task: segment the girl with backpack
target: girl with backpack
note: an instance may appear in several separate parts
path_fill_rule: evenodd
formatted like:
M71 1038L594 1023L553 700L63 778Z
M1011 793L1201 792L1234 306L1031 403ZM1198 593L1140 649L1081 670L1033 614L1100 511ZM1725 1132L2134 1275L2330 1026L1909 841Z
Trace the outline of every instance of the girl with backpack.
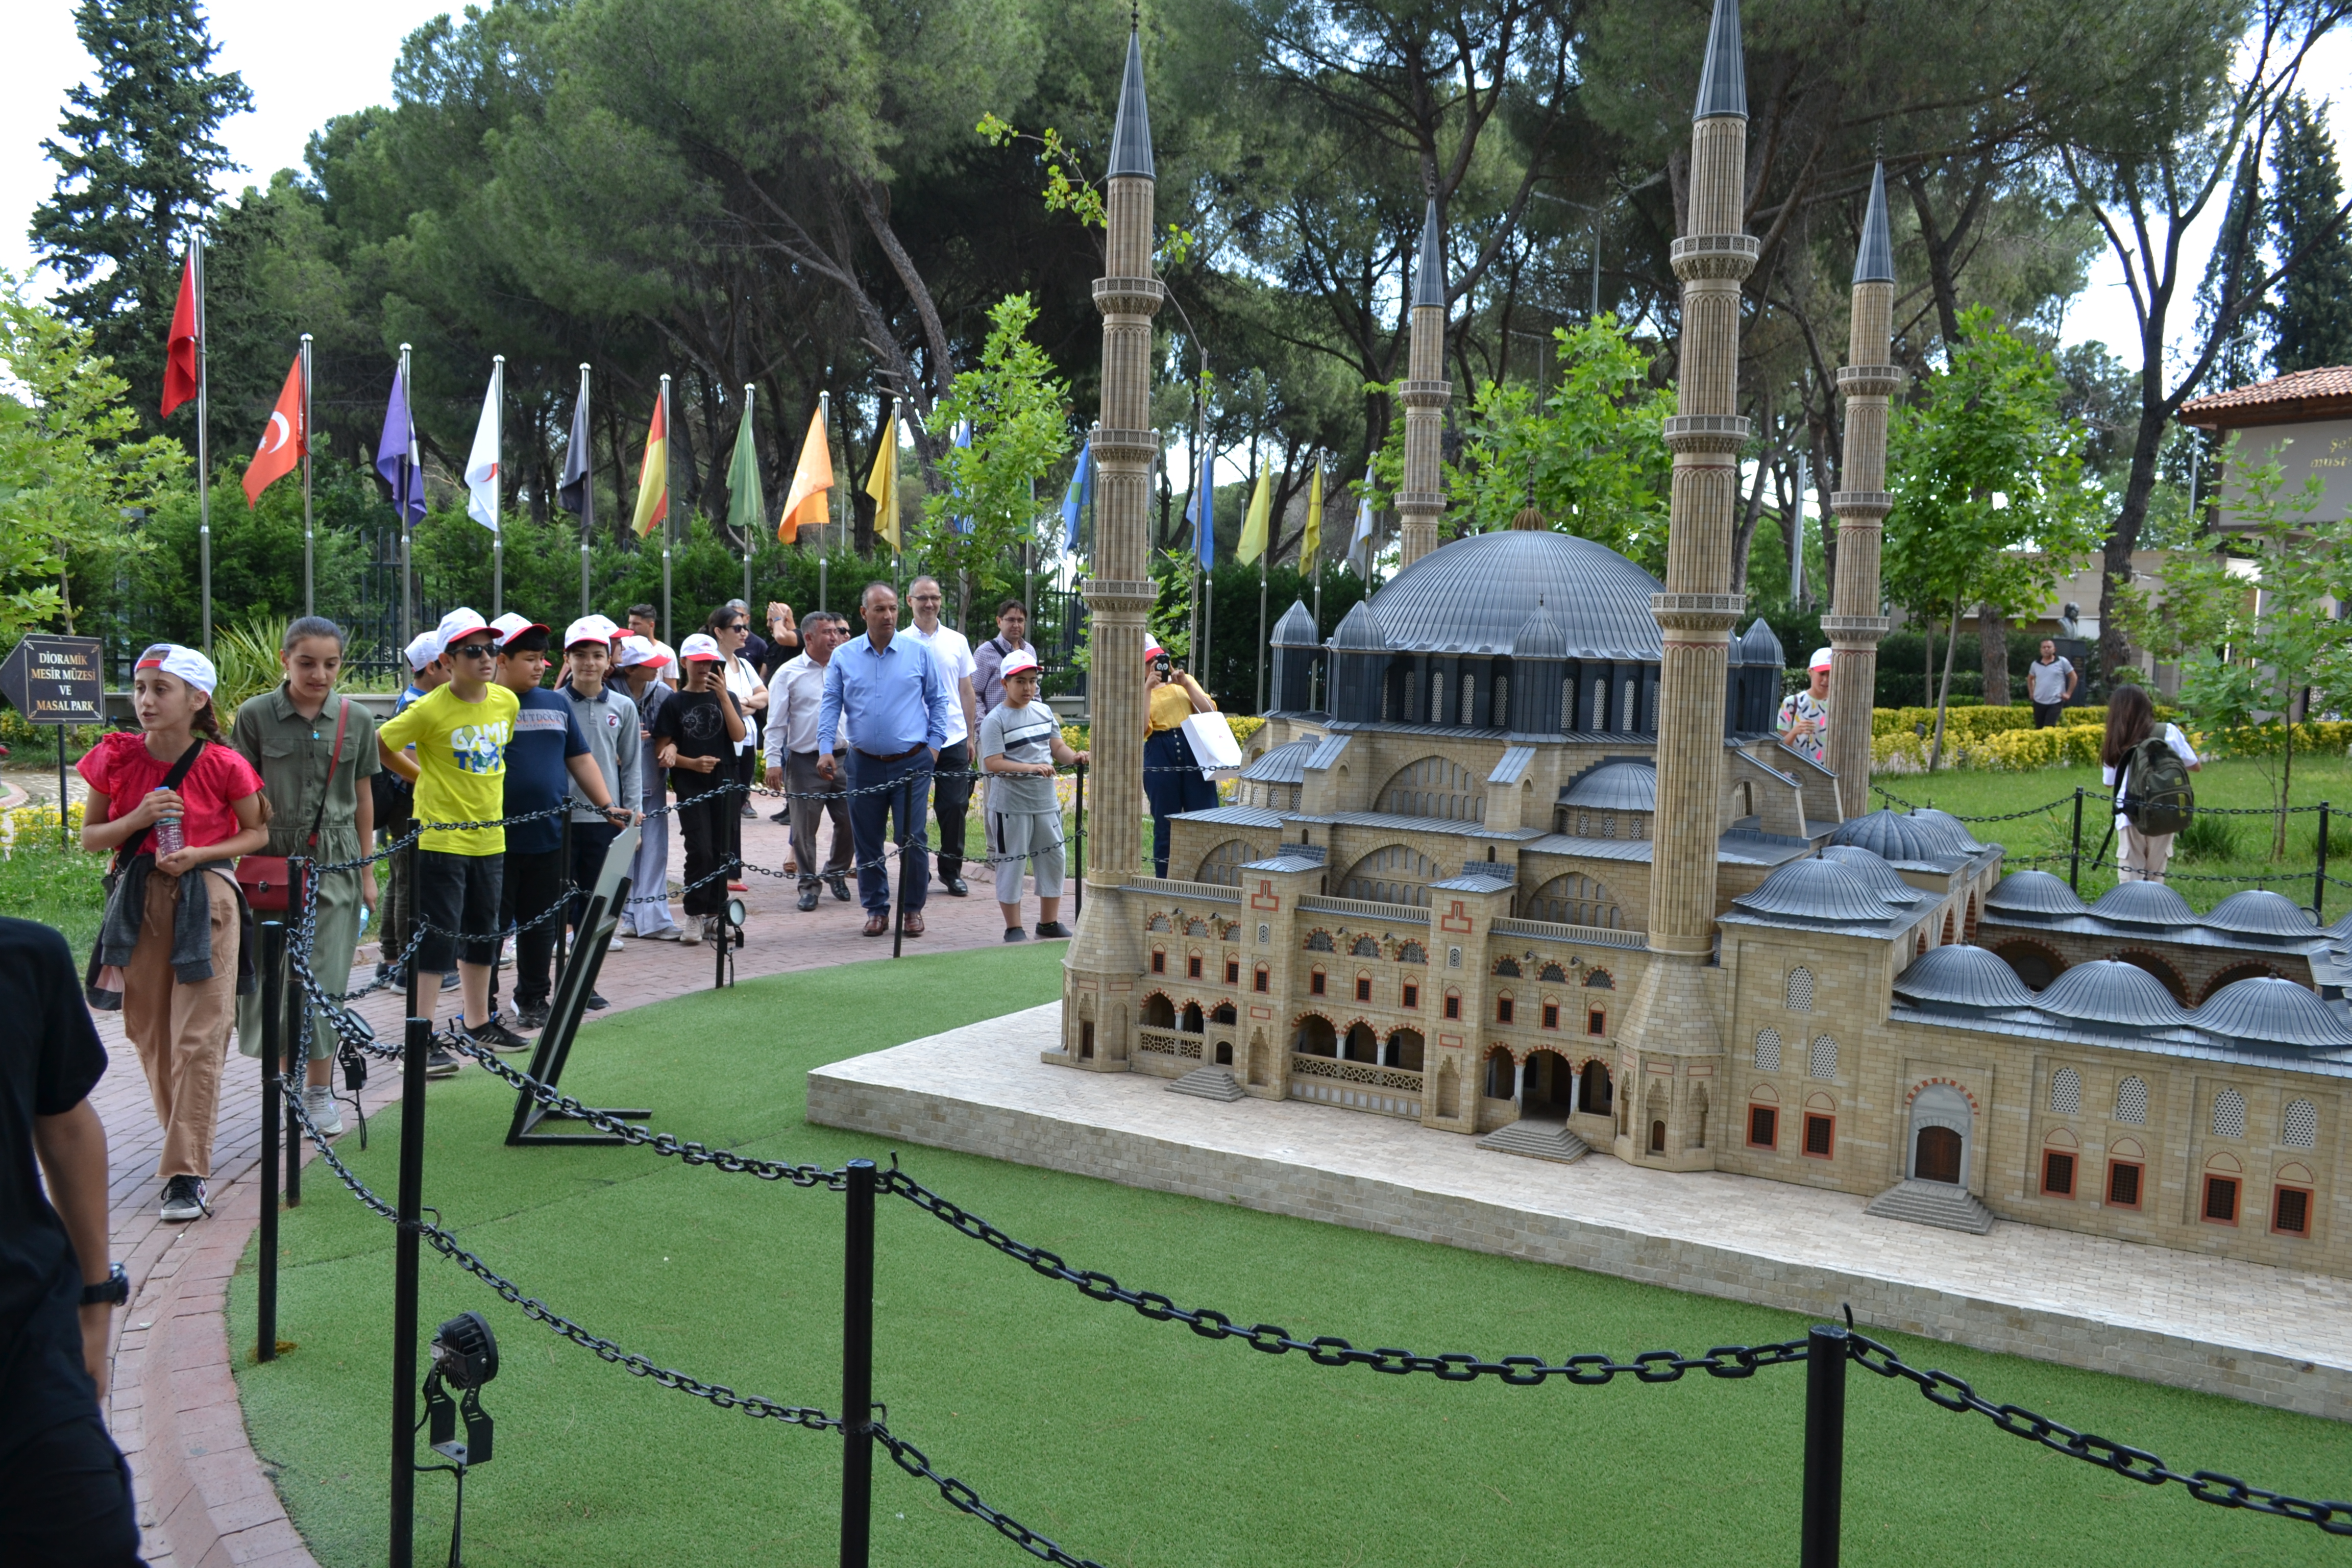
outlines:
M263 850L269 838L262 780L222 737L212 699L217 678L212 661L192 648L163 643L147 648L137 660L132 691L140 732L110 731L77 765L89 788L81 840L84 850L114 852L109 895L87 988L92 1005L122 1012L126 1035L138 1052L164 1137L157 1173L165 1182L161 1214L164 1221L188 1221L204 1215L219 1088L239 990L250 983L250 956L244 948L245 905L234 878L234 858Z
M2141 687L2126 683L2116 688L2110 698L2102 752L2103 784L2114 787L2119 881L2163 881L2176 831L2193 804L2184 773L2201 770L2201 763L2178 726L2166 721L2159 731L2150 698Z

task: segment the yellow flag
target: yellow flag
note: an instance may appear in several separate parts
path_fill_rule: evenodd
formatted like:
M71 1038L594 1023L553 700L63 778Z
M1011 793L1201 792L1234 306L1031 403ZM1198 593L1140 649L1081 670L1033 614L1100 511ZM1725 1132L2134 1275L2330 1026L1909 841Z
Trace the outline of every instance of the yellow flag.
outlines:
M650 533L667 516L669 497L667 468L666 411L663 401L656 401L642 460L639 485L633 519L633 529L642 537Z
M1324 502L1322 470L1318 455L1312 478L1307 514L1299 557L1299 565L1304 568L1310 568L1315 564L1320 548Z
M890 415L886 422L876 458L865 491L875 502L875 535L887 542L894 552L902 550L899 521L898 410L895 402Z
M835 479L824 424L824 408L823 401L812 418L777 531L780 542L794 542L801 528L824 525L828 521L827 493Z
M1236 560L1244 564L1257 559L1267 549L1271 505L1270 470L1261 468L1255 490L1247 510L1236 553Z

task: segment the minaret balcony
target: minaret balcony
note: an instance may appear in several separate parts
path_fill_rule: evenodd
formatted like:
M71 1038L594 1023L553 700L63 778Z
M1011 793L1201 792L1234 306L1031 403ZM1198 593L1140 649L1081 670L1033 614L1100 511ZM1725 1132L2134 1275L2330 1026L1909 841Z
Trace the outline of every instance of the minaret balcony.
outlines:
M1160 434L1157 430L1131 430L1097 426L1088 437L1097 460L1115 464L1122 462L1147 467L1156 458L1161 448Z
M1760 255L1760 241L1754 236L1736 233L1688 236L1673 241L1670 249L1671 265L1677 277L1685 280L1696 279L1745 279L1753 268Z
M1398 393L1399 401L1407 407L1443 407L1451 400L1451 384L1444 380L1423 380L1407 379L1400 384Z
M1874 647L1891 630L1891 618L1884 616L1848 616L1831 614L1822 616L1819 623L1824 637L1828 638L1833 648L1842 646Z
M1906 376L1902 367L1894 365L1852 365L1839 368L1835 374L1839 392L1847 397L1873 395L1891 396L1899 391Z
M1103 277L1094 280L1092 286L1094 302L1101 314L1155 314L1165 297L1165 284L1154 278Z
M1893 509L1893 497L1889 491L1835 491L1829 498L1830 510L1841 518L1860 521L1883 520Z
M1662 437L1670 449L1677 453L1736 454L1749 438L1753 423L1745 416L1723 415L1676 415L1664 419Z

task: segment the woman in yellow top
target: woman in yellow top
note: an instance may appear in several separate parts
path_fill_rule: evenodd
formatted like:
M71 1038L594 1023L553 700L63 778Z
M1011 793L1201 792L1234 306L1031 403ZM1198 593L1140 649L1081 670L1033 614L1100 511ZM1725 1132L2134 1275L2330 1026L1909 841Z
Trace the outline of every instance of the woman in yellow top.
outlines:
M1153 819L1153 861L1156 877L1168 877L1171 816L1181 813L1214 808L1218 803L1215 784L1203 775L1182 731L1183 721L1196 712L1216 711L1216 703L1188 672L1174 671L1170 655L1155 641L1150 641L1146 649L1148 726L1143 756L1145 790Z

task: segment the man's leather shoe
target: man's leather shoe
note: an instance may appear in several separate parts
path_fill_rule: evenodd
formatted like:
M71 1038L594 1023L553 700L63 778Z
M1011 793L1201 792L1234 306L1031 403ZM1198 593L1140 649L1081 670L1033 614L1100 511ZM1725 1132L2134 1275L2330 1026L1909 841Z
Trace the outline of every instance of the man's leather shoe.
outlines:
M887 913L874 913L869 916L864 927L863 934L868 937L877 937L888 933L889 922Z
M797 908L802 912L814 911L819 905L819 889L815 883L801 885L798 894Z
M950 896L960 898L968 897L969 890L968 884L962 877L959 875L943 877L942 882L945 892Z
M852 895L848 887L845 875L838 873L827 875L826 883L836 901L852 901Z
M904 935L911 937L919 937L924 933L925 926L921 912L909 910L901 914L901 930Z

